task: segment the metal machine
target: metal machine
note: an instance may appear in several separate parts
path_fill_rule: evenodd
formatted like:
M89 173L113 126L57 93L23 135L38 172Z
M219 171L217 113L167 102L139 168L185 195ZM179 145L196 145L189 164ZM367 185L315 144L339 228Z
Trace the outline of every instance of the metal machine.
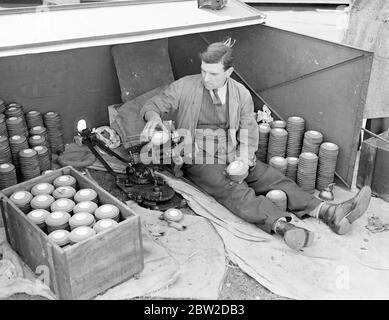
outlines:
M86 128L79 132L79 139L82 144L86 145L107 170L115 179L116 186L126 194L130 200L134 200L141 206L156 210L165 210L171 208L177 208L186 206L186 201L169 186L159 177L154 173L165 170L172 171L172 166L164 164L143 164L140 160L140 153L147 142L130 147L126 151L128 158L125 158L112 150L108 147L99 139L94 131L89 128ZM125 175L116 173L100 153L96 150L96 146L108 154L116 158L127 165ZM171 147L171 151L178 142L174 138L174 132L172 132L171 137L168 142Z

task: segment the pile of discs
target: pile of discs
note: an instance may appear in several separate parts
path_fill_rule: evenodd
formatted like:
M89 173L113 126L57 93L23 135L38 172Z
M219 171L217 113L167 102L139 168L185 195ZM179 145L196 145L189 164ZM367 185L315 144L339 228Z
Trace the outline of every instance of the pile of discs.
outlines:
M47 127L47 132L49 143L51 150L52 154L53 153L63 152L65 148L63 137L63 133L62 129L61 118L59 114L54 112L48 112L44 114L44 122L46 129Z
M267 158L267 162L269 162L272 157L276 156L285 157L286 152L287 138L288 134L286 130L281 128L273 128L275 129L271 129L269 138L268 151Z
M7 136L8 138L8 134L6 122L6 118L4 114L2 112L0 115L0 135L3 136Z
M297 174L297 184L305 191L312 193L314 192L316 181L316 176L318 161L318 156L311 152L305 152L300 154L299 158Z
M298 157L301 151L304 132L305 130L305 120L301 117L295 116L293 116L288 118L286 128L288 132L287 153L287 157Z
M20 166L20 151L30 148L37 152L40 172L46 171L51 169L51 147L49 141L48 128L44 127L45 123L42 115L39 111L33 110L24 113L23 106L17 103L11 103L7 104L0 98L0 164L7 163L13 164L15 168L18 182L25 181L28 177L35 176L37 169L27 166L36 164L35 157L29 158L30 153L24 154L24 165L27 172L22 174ZM64 151L64 146L62 129L60 117L56 112L46 112L45 119L50 129L50 137L54 144L53 148L55 152ZM45 148L34 149L41 146Z
M285 211L287 210L287 196L285 192L281 190L270 190L266 195L266 197L272 201L280 210Z
M44 127L42 115L39 111L33 110L26 112L25 116L28 129L30 130L35 127L39 126L40 127Z
M0 113L3 113L5 111L6 107L5 101L0 98Z
M20 210L26 214L31 211L31 208L30 203L33 198L33 195L28 191L16 191L9 197L10 201L14 203Z
M285 175L287 170L287 160L284 158L279 156L275 156L270 159L269 164L272 167L278 170Z
M333 143L326 142L321 144L319 152L318 169L316 187L320 191L326 188L329 184L333 183L338 155L339 151L339 147Z
M281 120L276 120L271 122L271 126L272 130L274 128L278 128L285 129L287 124L286 123L285 121Z
M48 142L43 135L34 135L30 136L28 141L31 148L35 147L36 146L44 146L48 148L49 148L49 146Z
M308 130L310 131L305 132L304 137L302 151L302 153L307 152L311 152L317 155L319 151L320 146L323 141L323 136L320 132L312 130Z
M15 166L11 163L4 163L0 164L0 189L8 188L9 187L16 184L17 183L17 179Z
M4 111L5 115L7 118L14 117L18 117L22 118L25 123L25 118L24 113L23 106L17 103L11 103L6 106L6 110Z
M8 119L7 117L6 124L9 137L10 136L18 135L27 137L28 135L28 131L26 126L23 120L23 118L19 117L9 117Z
M49 170L50 170L51 166L51 160L49 151L47 147L45 146L36 146L32 148L37 152L38 156L39 163L39 167L42 172Z
M47 145L49 149L49 144L48 140L47 129L43 126L34 126L36 127L32 127L29 132L31 137L36 135L44 137L45 140L47 144Z
M8 136L0 136L0 164L5 163L12 163L12 157L11 150L9 145L9 141L7 137Z
M299 159L296 157L287 157L287 164L286 177L287 177L293 181L296 182L298 166Z
M259 133L258 148L256 155L257 159L265 163L266 163L267 159L268 145L269 135L271 130L270 125L266 123L261 123L263 124L259 124L258 129Z
M63 247L77 243L98 233L114 227L121 221L120 209L116 205L108 203L101 203L97 193L93 188L85 188L77 189L78 184L75 178L71 175L64 174L51 179L50 182L41 182L32 186L30 190L15 192L8 198L26 214L28 219L46 233L53 242ZM0 184L1 180L2 168L0 164Z
M7 124L7 128L10 136L14 135L10 132L10 128L9 125L16 130L22 131L26 137L27 135L28 137L28 131L25 117L24 112L23 106L17 103L11 103L9 104L8 104L4 113L7 119L12 119L12 120L11 124ZM18 132L14 133L17 134L21 134ZM17 120L13 119L15 118L19 119Z
M10 145L13 162L15 166L17 173L18 178L20 175L20 169L19 152L25 149L28 149L28 143L26 137L24 136L15 135L15 136L10 137L9 141Z
M22 181L30 180L31 179L39 176L41 171L40 170L38 155L38 154L35 150L31 149L24 149L19 152L20 171L21 170Z
M295 182L304 190L312 193L316 187L318 190L322 190L334 181L335 170L338 158L339 148L337 145L330 142L323 143L324 138L322 133L318 131L312 130L305 131L305 119L299 116L291 116L286 121L280 120L276 120L271 123L271 130L269 124L265 123L259 124L259 137L258 150L256 154L258 160L269 163L269 165L277 169L283 173L290 179Z

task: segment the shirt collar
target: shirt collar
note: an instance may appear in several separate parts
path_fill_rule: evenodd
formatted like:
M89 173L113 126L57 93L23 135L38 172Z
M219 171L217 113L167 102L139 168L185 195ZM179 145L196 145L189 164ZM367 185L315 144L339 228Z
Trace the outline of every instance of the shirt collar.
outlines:
M220 88L216 89L219 96L220 100L223 105L226 103L226 99L227 87L228 79L227 79L224 85ZM214 95L212 91L213 90L209 90L209 91L212 97Z

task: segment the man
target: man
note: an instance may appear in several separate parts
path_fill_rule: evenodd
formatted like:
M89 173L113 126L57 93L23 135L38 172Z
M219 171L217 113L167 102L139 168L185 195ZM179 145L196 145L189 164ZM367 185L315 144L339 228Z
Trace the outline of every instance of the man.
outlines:
M291 216L277 207L265 196L268 191L276 189L284 191L288 198L288 209L299 217L310 216L323 220L336 234L344 234L350 231L352 223L366 211L371 197L370 188L365 187L353 198L343 203L335 205L322 202L310 194L305 192L295 183L277 170L259 161L255 161L255 152L258 146L258 128L254 116L254 108L252 98L248 90L241 84L230 78L233 71L232 43L230 39L225 42L212 43L201 55L201 75L186 76L174 82L163 92L147 101L140 112L147 123L141 134L149 140L157 128L163 128L161 115L172 110L177 110L177 128L184 129L194 138L196 147L195 158L190 162L188 156L182 169L187 177L236 215L249 222L255 224L266 232L279 234L283 237L287 245L296 250L310 245L314 239L312 232L289 223ZM225 173L226 168L233 160L243 165L248 176L241 183L232 181ZM200 143L205 140L214 142L205 144ZM207 162L196 161L205 157ZM210 158L214 161L208 164Z

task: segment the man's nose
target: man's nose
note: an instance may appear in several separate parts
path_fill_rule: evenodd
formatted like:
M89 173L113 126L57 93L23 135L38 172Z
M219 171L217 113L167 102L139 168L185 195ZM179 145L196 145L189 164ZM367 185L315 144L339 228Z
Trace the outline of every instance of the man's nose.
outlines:
M209 74L205 73L204 76L204 81L208 81L209 79Z

